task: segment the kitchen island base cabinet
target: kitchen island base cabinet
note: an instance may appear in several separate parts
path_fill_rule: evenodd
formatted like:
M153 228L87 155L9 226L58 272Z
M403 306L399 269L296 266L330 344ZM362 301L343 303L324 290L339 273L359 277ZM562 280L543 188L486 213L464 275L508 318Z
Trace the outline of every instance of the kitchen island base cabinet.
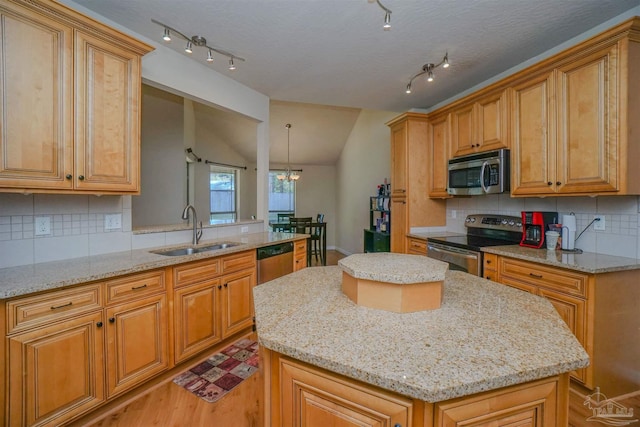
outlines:
M296 360L263 347L261 351L265 362L266 412L267 425L274 427L374 426L381 427L489 427L508 426L555 427L568 425L569 385L569 375L563 374L530 382L435 403L431 403L403 396Z

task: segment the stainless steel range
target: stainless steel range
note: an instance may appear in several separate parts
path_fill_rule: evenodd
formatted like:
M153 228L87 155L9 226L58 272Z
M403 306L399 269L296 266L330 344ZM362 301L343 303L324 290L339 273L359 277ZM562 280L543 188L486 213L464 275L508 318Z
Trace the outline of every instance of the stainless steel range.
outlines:
M451 235L440 237L428 237L427 248L427 256L449 263L451 270L465 271L470 274L482 276L483 256L480 248L492 246L518 244L522 236L522 223L520 217L499 215L482 214L468 215L465 221L467 235Z

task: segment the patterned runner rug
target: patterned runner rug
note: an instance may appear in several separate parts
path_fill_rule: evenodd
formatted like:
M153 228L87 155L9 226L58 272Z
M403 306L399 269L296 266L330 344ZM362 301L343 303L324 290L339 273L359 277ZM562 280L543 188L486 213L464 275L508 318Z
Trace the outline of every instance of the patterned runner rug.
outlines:
M248 339L242 339L210 357L205 361L174 378L173 382L179 385L208 402L215 402L258 370L258 343Z

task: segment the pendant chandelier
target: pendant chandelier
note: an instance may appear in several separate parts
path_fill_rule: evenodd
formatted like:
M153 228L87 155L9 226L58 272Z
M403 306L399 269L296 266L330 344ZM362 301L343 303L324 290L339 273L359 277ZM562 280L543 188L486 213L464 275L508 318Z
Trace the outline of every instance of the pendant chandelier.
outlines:
M287 167L286 171L283 171L277 175L277 179L281 181L297 181L300 177L296 170L292 170L290 164L290 134L291 124L286 124L285 126L287 129Z

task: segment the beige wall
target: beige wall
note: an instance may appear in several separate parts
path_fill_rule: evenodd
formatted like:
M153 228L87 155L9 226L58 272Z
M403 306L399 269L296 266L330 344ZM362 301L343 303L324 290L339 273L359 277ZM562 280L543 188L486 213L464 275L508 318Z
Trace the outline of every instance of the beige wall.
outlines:
M390 176L390 139L389 128L384 124L399 114L394 112L363 110L360 114L336 165L336 213L338 221L338 226L336 230L336 248L347 254L363 252L363 230L369 226L369 197L375 195L377 186Z

